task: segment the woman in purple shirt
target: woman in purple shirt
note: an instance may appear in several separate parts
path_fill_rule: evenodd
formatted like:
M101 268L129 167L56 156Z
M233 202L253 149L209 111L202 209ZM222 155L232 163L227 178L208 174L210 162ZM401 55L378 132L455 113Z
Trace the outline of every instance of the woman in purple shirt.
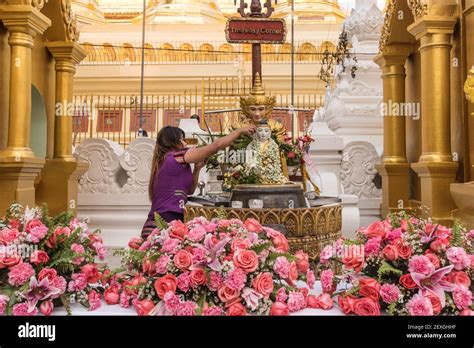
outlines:
M199 178L199 172L205 165L207 158L229 146L242 134L252 134L255 130L255 126L244 127L229 134L204 147L194 148L187 148L184 131L176 127L166 126L158 134L152 162L149 189L149 195L152 205L147 221L142 229L142 235L145 239L156 227L153 219L156 212L167 222L184 219L183 210L187 200L187 196L194 192ZM190 164L195 164L192 172Z

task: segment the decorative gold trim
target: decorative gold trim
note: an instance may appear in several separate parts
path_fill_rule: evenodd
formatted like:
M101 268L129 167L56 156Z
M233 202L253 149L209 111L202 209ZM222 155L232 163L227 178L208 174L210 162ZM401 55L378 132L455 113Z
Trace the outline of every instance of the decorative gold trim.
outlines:
M342 206L338 204L313 208L287 209L257 209L259 210L246 209L224 208L227 219L235 219L245 220L249 218L253 218L265 225L284 225L288 233L286 235L292 252L302 250L308 253L312 259L317 258L322 248L333 243L342 236ZM209 220L217 217L223 208L186 206L184 212L186 221L202 216Z
M387 6L381 35L379 45L380 53L384 50L388 43L391 33L391 23L393 16L394 15L397 3L397 0L390 0Z
M63 14L63 19L65 27L66 35L67 39L73 42L79 41L79 32L77 28L77 20L76 15L72 12L71 0L61 0L61 7Z
M412 11L414 18L417 19L422 17L428 14L428 5L426 4L422 4L422 0L408 0L408 5L409 7Z
M468 100L472 103L474 103L474 65L469 72L468 75L467 79L464 86L464 91L466 95L467 100Z

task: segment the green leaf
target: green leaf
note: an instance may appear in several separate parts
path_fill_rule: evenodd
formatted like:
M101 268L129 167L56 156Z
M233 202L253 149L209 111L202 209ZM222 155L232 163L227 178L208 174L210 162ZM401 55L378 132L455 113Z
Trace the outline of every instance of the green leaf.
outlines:
M156 227L160 230L162 230L168 228L168 223L157 213L154 214L154 219Z
M249 250L253 250L254 251L258 254L259 254L263 251L269 248L273 245L271 242L266 242L261 244L255 245L249 248Z
M392 275L399 277L403 275L402 271L394 267L390 264L389 263L384 261L381 265L377 272L379 281L381 282L388 277Z

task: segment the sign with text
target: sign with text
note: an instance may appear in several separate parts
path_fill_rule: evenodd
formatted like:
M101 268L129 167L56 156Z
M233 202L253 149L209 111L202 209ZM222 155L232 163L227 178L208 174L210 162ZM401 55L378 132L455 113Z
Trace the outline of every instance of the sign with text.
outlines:
M273 44L284 43L286 40L286 24L284 19L256 18L232 18L228 20L226 30L226 37L228 42L231 43Z

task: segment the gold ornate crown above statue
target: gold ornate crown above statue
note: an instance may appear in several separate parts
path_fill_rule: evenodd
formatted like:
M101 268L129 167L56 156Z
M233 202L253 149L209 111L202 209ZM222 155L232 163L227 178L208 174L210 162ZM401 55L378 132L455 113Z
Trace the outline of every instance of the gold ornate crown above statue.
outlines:
M271 129L273 134L279 142L284 142L286 134L286 130L281 123L270 118L276 103L276 98L273 96L267 96L264 89L260 75L257 74L253 88L249 96L243 97L240 98L240 105L243 115L245 118L239 122L236 128L239 128L250 123L257 125L262 121L267 121Z

